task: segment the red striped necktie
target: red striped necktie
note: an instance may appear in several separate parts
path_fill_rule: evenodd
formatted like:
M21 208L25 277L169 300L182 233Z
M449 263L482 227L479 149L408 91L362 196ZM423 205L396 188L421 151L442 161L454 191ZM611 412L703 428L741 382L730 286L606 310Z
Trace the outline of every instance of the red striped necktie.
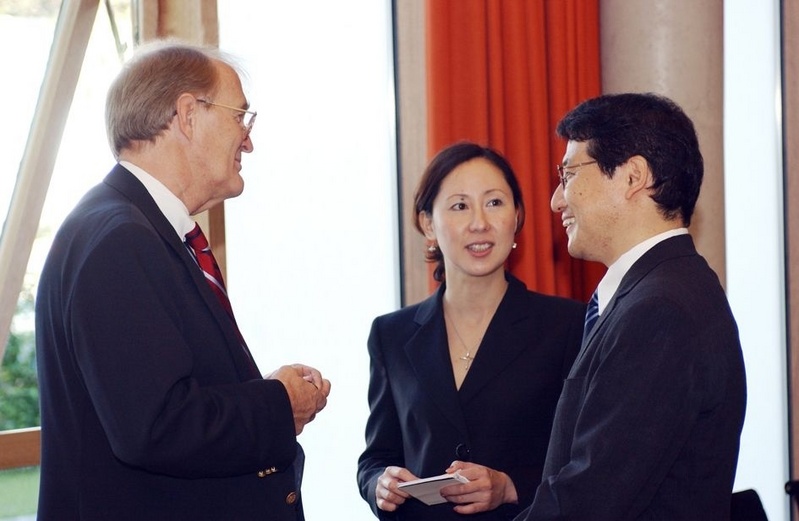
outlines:
M220 269L208 242L199 225L196 222L194 229L185 236L187 245L199 267L202 271L207 283L228 315L233 325L242 346L248 358L253 364L251 355L237 324L232 309Z

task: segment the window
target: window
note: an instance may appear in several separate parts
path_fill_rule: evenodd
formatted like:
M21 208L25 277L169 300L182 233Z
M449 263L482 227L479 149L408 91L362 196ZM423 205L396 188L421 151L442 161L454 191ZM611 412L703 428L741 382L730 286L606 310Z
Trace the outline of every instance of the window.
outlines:
M121 64L120 53L129 46L131 32L130 1L116 0L110 2L114 17L104 7L109 4L98 1L98 10L64 133L19 297L0 369L0 431L39 426L38 393L35 373L33 307L38 275L55 231L67 213L89 186L95 184L113 164L104 131L104 108L105 90ZM3 218L3 234L13 192L46 69L61 2L41 0L0 4L0 43L6 51L0 54L0 68L11 73L0 86L4 117L0 121L0 139L5 144L0 160L0 208ZM0 519L34 517L38 492L38 467L29 467L0 471ZM14 446L38 454L38 432L23 432L15 437ZM116 41L112 23L117 20L126 22L114 28L120 40Z

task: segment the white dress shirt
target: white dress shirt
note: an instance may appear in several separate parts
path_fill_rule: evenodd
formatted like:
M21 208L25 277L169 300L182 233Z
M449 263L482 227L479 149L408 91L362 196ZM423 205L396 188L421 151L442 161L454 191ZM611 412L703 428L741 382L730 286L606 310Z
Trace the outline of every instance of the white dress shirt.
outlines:
M651 237L636 245L621 256L611 265L597 287L598 297L598 309L600 316L612 298L617 290L623 277L634 263L649 250L657 244L671 237L690 233L687 228L676 228Z
M159 209L164 215L172 226L182 242L186 234L194 228L195 222L191 217L184 203L161 182L141 168L127 161L120 161L119 164L128 170L143 184L145 188L154 200Z

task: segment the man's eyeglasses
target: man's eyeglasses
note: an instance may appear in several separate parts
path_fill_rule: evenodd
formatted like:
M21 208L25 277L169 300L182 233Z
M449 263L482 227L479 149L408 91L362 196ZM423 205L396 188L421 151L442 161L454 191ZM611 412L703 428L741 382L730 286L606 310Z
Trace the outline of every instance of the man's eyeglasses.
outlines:
M197 101L208 105L210 105L230 109L241 113L241 119L240 123L246 132L245 136L250 134L258 112L244 109L237 107L211 102L205 99L196 98Z
M595 160L580 163L573 165L556 165L557 175L560 181L562 188L565 190L568 183L571 178L577 173L572 170L580 167L590 165L598 162Z

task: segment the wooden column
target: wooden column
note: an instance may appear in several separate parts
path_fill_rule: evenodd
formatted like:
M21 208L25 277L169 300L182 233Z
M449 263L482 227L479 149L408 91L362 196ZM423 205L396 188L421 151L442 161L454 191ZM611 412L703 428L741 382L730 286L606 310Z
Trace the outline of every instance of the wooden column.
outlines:
M796 407L799 403L799 179L795 173L799 165L799 48L799 2L782 2L783 104L784 195L785 213L785 235L787 290L787 326L789 385L789 422L790 480L799 480L799 416L796 412ZM791 508L793 519L799 518L799 510L796 505L796 501L792 501Z
M691 229L697 248L725 284L725 245L723 140L723 0L651 0L644 2L631 2L627 0L604 0L600 3L602 79L604 93L633 92L653 92L666 95L680 105L695 124L705 164L705 174Z
M427 116L426 75L425 0L405 0L395 3L395 19L396 45L399 160L398 164L400 195L400 232L402 263L402 305L414 304L430 295L428 265L424 259L424 240L413 225L415 214L413 206L414 191L427 163Z

